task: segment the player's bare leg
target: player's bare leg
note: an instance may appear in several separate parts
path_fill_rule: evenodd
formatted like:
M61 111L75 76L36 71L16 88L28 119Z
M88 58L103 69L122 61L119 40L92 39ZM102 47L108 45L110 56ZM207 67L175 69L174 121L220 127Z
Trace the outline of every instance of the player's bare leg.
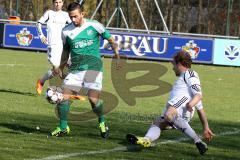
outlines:
M37 91L38 95L41 95L45 81L46 81L52 78L54 75L52 71L53 70L49 70L42 78L37 80L36 87L36 93Z

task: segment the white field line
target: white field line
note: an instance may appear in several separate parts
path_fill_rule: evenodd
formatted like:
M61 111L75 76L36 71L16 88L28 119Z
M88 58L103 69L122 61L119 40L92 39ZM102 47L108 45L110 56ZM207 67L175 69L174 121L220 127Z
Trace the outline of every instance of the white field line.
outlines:
M127 151L127 147L115 147L117 148L103 150L95 151L78 152L76 153L68 153L61 155L55 155L43 158L37 159L28 159L31 160L59 160L67 158L80 156L91 155L107 153L118 151ZM162 144L168 144L177 143L190 140L189 138L181 137L181 138L174 140L168 140L160 142L155 144L155 146ZM235 130L233 131L229 131L220 133L214 136L217 137L229 135L239 134L240 132L240 130Z
M26 66L23 64L0 64L0 66L2 66L13 67L18 66Z

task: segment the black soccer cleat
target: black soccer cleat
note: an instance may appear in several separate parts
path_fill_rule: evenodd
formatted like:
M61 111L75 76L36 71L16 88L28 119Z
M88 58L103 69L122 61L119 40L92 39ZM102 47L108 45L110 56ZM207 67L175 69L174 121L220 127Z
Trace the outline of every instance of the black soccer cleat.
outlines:
M137 144L138 139L134 134L128 133L126 136L127 141L131 144Z
M198 149L200 154L203 155L204 155L204 153L208 150L207 145L207 144L201 141L199 142L197 142L196 145Z
M126 135L126 137L127 141L131 144L140 145L145 148L151 147L151 142L148 138L144 137L138 137L133 134L130 134L130 133Z

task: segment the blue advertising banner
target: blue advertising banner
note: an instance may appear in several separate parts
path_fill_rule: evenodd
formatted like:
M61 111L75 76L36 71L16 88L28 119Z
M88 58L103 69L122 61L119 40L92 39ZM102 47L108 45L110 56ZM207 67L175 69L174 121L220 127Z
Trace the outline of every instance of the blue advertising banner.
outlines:
M120 53L129 57L151 59L168 60L172 59L173 54L180 50L184 50L190 53L194 62L208 63L212 63L213 51L213 39L204 39L188 37L167 36L160 35L138 34L132 34L120 32L110 32L115 39L119 45ZM105 55L112 55L113 53L110 46L106 40L101 40L100 47L101 52Z
M215 39L214 52L214 57L213 62L214 64L225 65L236 66L240 66L240 40L233 40L219 39Z
M4 47L17 48L29 49L40 50L47 50L47 46L41 42L40 38L38 36L37 30L36 26L25 25L21 25L5 24L4 31L3 45ZM46 28L43 28L43 32L46 36Z

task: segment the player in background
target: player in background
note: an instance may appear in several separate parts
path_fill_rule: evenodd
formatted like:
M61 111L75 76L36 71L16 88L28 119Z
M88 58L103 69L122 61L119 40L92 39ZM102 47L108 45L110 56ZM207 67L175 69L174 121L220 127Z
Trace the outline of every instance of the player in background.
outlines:
M71 58L71 65L69 68L69 73L65 78L62 85L63 89L63 93L65 96L65 100L61 101L57 106L58 111L60 120L59 126L52 132L51 131L50 136L61 136L69 133L70 129L68 125L68 116L70 105L68 98L70 98L65 95L70 95L78 93L83 90L87 92L84 93L87 95L93 111L98 117L100 131L102 138L107 138L109 134L109 130L105 123L105 119L103 111L103 106L104 104L102 100L100 100L100 95L102 88L103 68L103 64L99 50L100 40L99 38L100 36L108 41L114 51L117 64L117 69L121 67L119 63L120 57L118 51L118 46L109 32L102 24L94 20L90 20L85 18L84 17L83 7L79 4L74 2L69 5L67 10L72 21L72 23L64 28L62 32L62 37L64 46L63 48L62 61L61 65L67 62L69 55Z
M198 149L200 154L203 155L207 150L207 146L200 138L191 127L188 122L189 122L193 115L195 107L196 106L199 117L203 127L203 135L206 140L210 141L214 135L210 128L209 128L207 119L201 102L202 96L200 81L197 72L191 70L191 62L192 64L191 56L187 52L181 51L174 56L173 61L173 69L175 73L179 78L176 80L170 93L170 96L162 115L154 121L148 130L144 137L138 137L133 134L128 133L126 137L129 142L133 144L137 144L141 145L145 147L150 147L152 142L156 140L160 137L161 132L169 126L171 126L181 131L193 140L196 145Z
M60 65L62 50L62 41L61 36L62 28L71 23L71 19L69 17L68 13L62 10L63 5L64 1L62 0L53 0L53 10L47 10L44 14L39 20L37 24L38 33L40 38L42 42L43 43L47 45L47 49L48 59L52 66L52 69L48 70L41 79L38 79L36 87L36 90L39 95L42 93L43 87L45 81L50 79L54 76L58 74L56 71ZM42 31L42 27L43 23L47 25L47 39L45 36Z

